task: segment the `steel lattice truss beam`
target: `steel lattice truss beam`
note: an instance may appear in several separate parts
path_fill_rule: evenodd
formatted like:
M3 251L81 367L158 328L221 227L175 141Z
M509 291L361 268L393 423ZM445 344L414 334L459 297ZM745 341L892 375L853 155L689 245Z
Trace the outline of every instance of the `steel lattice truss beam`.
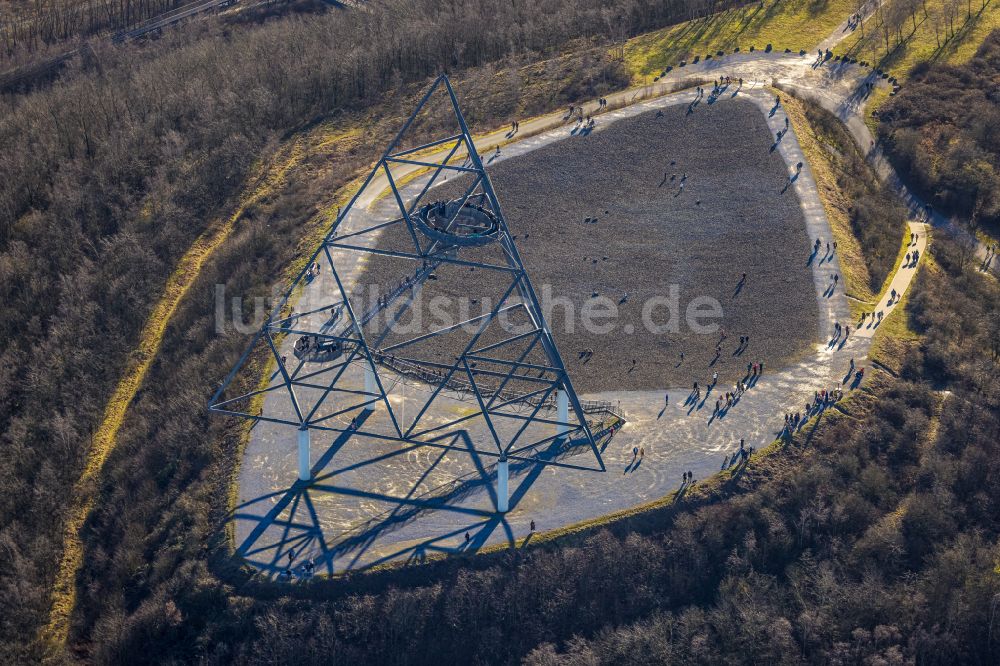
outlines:
M241 359L210 400L211 411L307 429L341 432L355 427L358 435L448 447L458 430L476 425L489 439L475 443L478 452L491 456L572 466L552 453L590 448L601 471L605 468L584 408L576 394L505 219L489 177L474 145L450 81L442 74L429 89L289 289L283 295ZM489 310L455 323L405 336L393 328L408 313L415 297L442 273L484 270L499 297ZM427 233L417 216L434 200L432 189L450 177L463 183L463 194L441 209L442 231L454 230L459 212L471 205L497 222L491 244L470 249ZM356 256L411 265L398 287L367 308L345 284L343 266L356 261ZM404 147L432 101L443 107L451 128L440 138L411 147ZM238 375L251 365L261 347L275 368L256 390L239 390ZM400 410L392 391L402 377L424 383L419 409ZM346 420L370 409L385 410L381 428L347 425ZM448 336L465 336L448 348L463 350L448 362L425 352ZM314 288L316 264L329 287L321 298L291 300ZM466 400L463 414L443 419L442 403ZM393 231L406 242L389 245L378 242L380 235ZM302 345L305 338L310 346L305 354L287 354L290 341ZM560 420L556 407L557 391L569 403ZM514 319L518 325L514 331L500 326ZM266 397L281 408L261 407ZM381 199L380 214L367 210Z

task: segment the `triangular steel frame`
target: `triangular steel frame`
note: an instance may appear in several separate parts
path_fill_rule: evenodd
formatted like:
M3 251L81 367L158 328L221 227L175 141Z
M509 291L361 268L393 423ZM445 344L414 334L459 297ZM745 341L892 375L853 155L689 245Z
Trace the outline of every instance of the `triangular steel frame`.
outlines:
M489 176L474 144L454 91L445 74L435 80L327 234L209 403L210 411L289 425L298 428L344 432L329 422L332 417L374 405L387 409L394 433L357 431L359 435L439 446L443 434L469 420L483 417L495 448L479 452L504 459L525 460L580 468L576 465L557 462L551 456L553 444L585 445L593 452L600 472L606 470L586 413L604 413L615 424L625 421L609 404L580 403L508 227ZM384 333L369 339L363 328L374 313L357 314L345 289L330 250L388 256L420 263L409 284L418 284L436 268L449 263L494 272L501 287L509 279L504 296L489 313L434 332L383 347ZM459 200L458 209L471 199L494 216L500 228L495 243L504 259L492 263L462 258L461 247L449 246L422 234L412 217L442 173L472 176L472 184ZM421 368L439 378L429 397L408 425L395 412L385 388L401 363ZM286 366L274 340L277 335L307 334L341 345L343 352L338 362L313 373ZM341 226L380 172L384 173L400 216L345 234ZM459 132L410 148L398 150L405 135L436 93L445 94ZM277 367L278 384L223 400L224 392L260 341L266 341ZM322 261L335 278L339 294L334 300L308 312L289 315L291 295L309 278L307 268ZM461 326L479 326L462 353L451 365L407 356L406 347ZM418 427L441 394L453 397L458 384L474 399L478 411L432 427ZM241 411L238 405L257 395L286 389L295 413L293 418ZM481 335L501 314L517 310L525 314L531 329L487 345L478 345ZM406 225L414 247L404 251L367 246L358 240L396 224ZM392 169L401 165L428 175L417 197L406 204ZM368 366L378 388L372 391L347 390L337 383L351 364ZM302 317L328 311L342 314L342 323L336 330L305 331L295 327ZM564 391L568 400L568 418L564 421L540 416L540 411L554 409L556 391ZM332 395L351 398L351 406L319 417L316 410ZM296 388L320 389L323 397L309 410L297 401ZM525 441L521 438L532 423L550 425L557 434ZM515 395L504 392L511 380L536 385L538 390ZM501 419L523 422L513 436L502 436L497 425ZM536 348L545 358L544 364L525 361ZM504 357L505 347L528 346L522 353ZM483 381L494 383L493 389L483 390Z

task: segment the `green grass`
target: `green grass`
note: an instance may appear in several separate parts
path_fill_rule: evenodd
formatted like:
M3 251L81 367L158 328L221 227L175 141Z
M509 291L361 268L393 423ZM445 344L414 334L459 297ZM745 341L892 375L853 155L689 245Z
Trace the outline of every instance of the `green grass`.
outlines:
M823 2L802 2L798 0L773 0L729 10L638 36L626 42L624 52L626 65L634 80L641 83L645 78L658 75L666 67L697 55L703 56L720 50L729 51L738 46L745 52L751 45L762 50L770 42L776 50L791 49L796 52L801 49L809 50L832 33L840 23L855 11L856 3L848 0L827 0Z
M836 138L822 135L806 118L806 109L809 104L783 91L784 110L788 115L796 137L809 164L817 185L817 190L831 227L833 238L838 244L841 268L845 282L846 293L853 297L849 302L853 317L860 317L860 313L871 307L852 299L873 303L877 299L869 284L869 273L864 254L864 249L852 230L849 213L852 203L838 185L838 173L843 170L842 159L829 150L843 151L852 147L840 145Z
M871 17L866 23L863 37L860 30L842 42L836 52L848 54L875 64L901 80L905 79L914 66L922 62L961 64L971 59L988 34L1000 26L1000 2L992 1L984 6L981 0L973 0L971 18L967 12L967 4L959 4L958 15L954 20L954 34L950 36L944 33L944 22L942 18L948 0L927 0L927 17L920 8L916 14L916 25L909 16L905 21L902 32L903 40L898 45L894 35L890 35L889 52L886 51L882 31L876 27L879 22L878 17ZM934 33L937 25L939 34ZM875 102L885 101L878 98Z
M958 16L954 20L954 34L950 36L943 32L944 22L942 16L948 0L927 0L927 17L922 8L917 11L915 28L913 20L907 17L903 30L903 40L897 44L895 36L890 36L889 52L886 51L882 33L877 27L879 21L877 17L870 18L865 24L864 36L859 29L839 45L836 51L871 63L894 76L901 82L905 82L914 67L923 62L936 63L963 64L972 58L989 33L1000 27L1000 2L992 0L984 6L981 0L973 0L971 18L965 4L960 4ZM878 121L870 112L879 108L890 98L890 90L887 86L874 89L866 104L865 122L872 134L877 134ZM936 35L935 24L939 28Z

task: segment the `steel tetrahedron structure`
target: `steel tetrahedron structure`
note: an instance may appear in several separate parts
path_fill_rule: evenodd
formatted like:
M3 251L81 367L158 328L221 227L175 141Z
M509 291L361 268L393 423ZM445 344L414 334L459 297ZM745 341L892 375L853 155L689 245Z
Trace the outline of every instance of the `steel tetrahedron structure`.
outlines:
M292 284L280 299L240 360L212 398L209 410L293 427L299 431L300 478L308 479L309 432L322 431L441 447L470 448L497 459L498 509L506 510L507 459L604 470L598 442L623 420L609 404L581 402L576 394L490 180L447 76L441 75L430 87ZM424 321L425 300L454 301L461 297L480 306L480 313ZM265 358L265 378L256 385L238 377L249 369L259 380ZM593 453L593 464L579 464L576 453ZM368 293L358 279L361 274L374 276ZM490 293L467 292L474 287Z

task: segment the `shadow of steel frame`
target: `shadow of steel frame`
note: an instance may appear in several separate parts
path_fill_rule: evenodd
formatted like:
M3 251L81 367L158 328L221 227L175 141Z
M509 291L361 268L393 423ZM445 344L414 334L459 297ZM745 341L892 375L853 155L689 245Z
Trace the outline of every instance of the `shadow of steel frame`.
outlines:
M313 419L319 406L334 391L358 396L362 401L339 411L335 415L384 404L395 431L389 434L357 430L358 435L430 446L444 446L422 438L437 438L441 431L482 415L497 450L479 452L492 457L561 465L529 451L557 440L586 442L596 459L599 471L606 469L582 405L573 386L505 220L493 186L473 142L453 88L445 74L436 79L337 219L209 402L209 411L290 426L333 432L351 432L350 427L335 427L324 422L334 415ZM479 322L479 330L451 366L437 364L443 377L408 428L404 430L388 398L379 365L387 366L390 352L455 328L451 326L381 349L369 342L336 270L331 248L422 262L422 269L413 273L423 277L440 264L453 264L493 271L512 280L503 297L488 315L461 323ZM421 243L420 232L410 217L444 171L470 175L473 179L456 211L474 196L496 216L500 229L497 239L505 261L494 264L458 258L459 248L428 237ZM311 312L343 307L350 325L341 334L321 333L312 335L342 344L346 358L335 366L299 377L297 369L289 374L273 338L279 334L304 333L292 324L306 313L290 314L290 299L321 255L328 261L341 298ZM400 213L399 217L338 237L342 224L381 170L384 174ZM396 152L397 147L436 91L444 90L460 132ZM281 383L223 400L223 395L260 341L266 341L281 375ZM454 378L463 376L479 410L430 429L415 431L417 424ZM516 294L520 301L506 309L521 308L530 319L532 330L479 349L474 347L485 329L504 311L503 304ZM239 411L234 405L249 398L283 388L288 391L295 413L295 419ZM407 226L414 247L412 252L369 247L346 241L401 222ZM535 382L543 387L528 394L534 402L530 417L500 411L517 401L501 393L511 379ZM391 170L395 164L431 173L419 195L407 207ZM367 367L375 380L374 390L357 391L335 387L351 363ZM528 352L515 359L494 358L504 345L530 338L529 351L538 343L547 360L544 365L524 361ZM565 422L538 417L541 408L550 406L553 392L564 391L573 414ZM564 431L528 444L518 441L530 423L554 424ZM323 398L306 414L296 400L295 387L323 390ZM522 419L523 425L509 441L502 442L494 421L498 418ZM442 162L428 161L426 152L450 145ZM493 392L482 390L477 378L503 379ZM336 369L334 379L324 384L303 381ZM510 367L505 373L476 367L484 362ZM466 155L461 165L451 163L464 145ZM537 372L531 378L521 371ZM448 225L454 224L457 212Z

